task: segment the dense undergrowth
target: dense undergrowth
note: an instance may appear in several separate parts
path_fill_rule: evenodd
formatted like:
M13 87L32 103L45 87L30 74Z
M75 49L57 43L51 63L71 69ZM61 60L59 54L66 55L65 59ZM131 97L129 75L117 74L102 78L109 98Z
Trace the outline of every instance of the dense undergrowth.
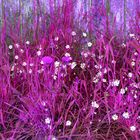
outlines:
M128 32L122 28L116 29L115 17L110 19L109 9L106 10L109 6L102 5L98 10L98 17L95 18L96 14L94 5L85 12L82 8L84 3L78 13L75 13L75 5L71 0L63 1L63 5L59 0L56 8L55 1L49 1L50 12L42 11L39 0L33 2L33 11L25 19L19 9L19 13L15 10L13 13L13 17L9 17L6 12L6 5L1 1L3 12L1 28L0 57L1 55L0 64L0 139L5 140L94 140L140 140L140 54L139 21L139 11L137 11L135 20L130 21L130 27ZM97 19L101 16L101 20ZM121 27L125 27L123 24Z

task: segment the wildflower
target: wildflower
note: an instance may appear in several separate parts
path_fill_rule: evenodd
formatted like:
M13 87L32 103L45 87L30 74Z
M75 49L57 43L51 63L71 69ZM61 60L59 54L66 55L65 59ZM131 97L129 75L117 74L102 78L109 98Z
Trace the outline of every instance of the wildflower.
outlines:
M15 55L15 59L18 59L19 58L18 55Z
M125 94L126 90L123 88L121 88L120 92L121 94Z
M45 120L46 125L47 124L50 124L51 122L51 120L48 116Z
M28 64L25 62L23 62L22 65L25 66Z
M30 63L31 68L34 64L32 63Z
M120 82L121 81L117 79L112 82L112 86L119 86Z
M59 67L60 66L60 62L59 61L55 61L54 65L56 66L54 67Z
M74 31L72 31L72 36L75 36L76 34L76 32Z
M41 51L37 51L37 55L40 56L41 55Z
M55 39L53 40L58 41L59 39L59 37L55 37Z
M137 130L136 129L136 127L134 126L130 126L130 130L133 131Z
M83 70L85 67L85 63L81 63L80 66Z
M98 83L99 79L95 77L94 76L93 81L94 83Z
M133 60L131 63L132 66L135 66L135 62Z
M89 47L93 46L92 45L91 41L90 43L89 41L87 45L89 46L87 47Z
M128 35L132 38L136 36L134 34L130 34Z
M87 35L84 31L83 33L83 37L87 37Z
M13 49L13 46L11 45L9 45L9 49Z
M67 63L73 59L69 56L64 56L63 58L62 56L62 61Z
M76 66L77 65L76 62L72 62L71 65L71 69L74 69Z
M70 126L72 124L70 120L66 121L66 126Z
M53 63L54 59L53 58L49 56L46 56L42 58L41 63L44 64L49 64Z
M102 80L105 84L107 81L106 79L102 79Z
M133 54L136 56L139 54L136 52Z
M29 74L33 73L32 72L32 69L29 69Z
M65 53L65 56L68 57L70 56L70 53Z
M128 112L125 112L121 115L126 119L130 118L129 117L129 113Z
M26 41L26 44L29 45L31 43L28 41Z
M19 52L24 53L24 50L22 49L19 50L21 51Z
M15 43L17 44L15 44L16 48L19 48L19 44Z
M96 101L92 101L92 104L91 102L92 107L97 108L99 108L99 103L98 105Z
M131 78L132 78L133 74L130 72L129 74L128 72L128 77Z
M113 120L118 120L118 115L116 114L115 113L112 117Z
M70 48L70 45L66 45L65 48L68 49Z

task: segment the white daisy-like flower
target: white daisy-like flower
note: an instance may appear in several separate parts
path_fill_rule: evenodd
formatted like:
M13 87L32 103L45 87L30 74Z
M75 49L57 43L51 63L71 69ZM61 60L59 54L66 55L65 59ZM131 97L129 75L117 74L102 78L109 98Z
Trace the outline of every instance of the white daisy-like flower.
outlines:
M91 47L93 45L91 44L93 43L89 42L87 43L88 47Z
M55 37L54 40L57 41L59 40L59 37Z
M130 126L130 130L133 131L137 130L136 129L136 127L134 126Z
M55 61L54 65L56 66L54 67L59 67L60 66L60 62L59 61Z
M119 115L116 114L112 115L112 119L115 121L116 120L118 120L118 116Z
M94 76L93 81L94 83L98 83L99 79L95 77Z
M133 75L130 71L128 74L129 79L130 77L131 79Z
M33 67L35 65L32 63L30 63L30 66Z
M29 45L31 43L28 41L26 41L26 44Z
M80 66L83 70L84 69L86 65L85 63L81 63Z
M66 126L71 126L72 122L69 120L66 121Z
M126 90L123 88L121 88L120 92L121 94L125 94Z
M66 58L67 57L70 57L70 53L65 53Z
M71 69L74 69L76 66L77 65L76 62L72 62L71 65Z
M84 31L83 33L83 37L87 37L87 35Z
M135 66L135 62L133 60L131 63L131 66Z
M66 45L65 47L66 49L70 49L70 45Z
M15 45L17 49L18 48L19 48L20 45L16 43Z
M24 50L22 49L19 50L21 51L19 52L24 53Z
M122 115L125 119L129 119L129 113L128 112L124 112Z
M112 82L112 86L119 86L120 82L121 81L117 79Z
M43 66L44 63L41 59L40 64L42 64Z
M76 34L75 30L74 32L73 30L71 34L73 35L71 36L73 36L77 35Z
M99 103L98 105L96 101L92 101L92 104L91 102L92 107L97 108L99 108Z
M20 57L17 55L15 55L15 59L18 59Z
M11 45L9 45L9 49L13 49L13 46Z
M107 81L106 79L102 79L102 80L105 84Z
M133 54L136 56L139 54L136 52Z
M25 62L23 62L22 65L25 66L28 64Z
M37 51L37 55L40 56L41 55L41 51L39 51L41 50Z
M133 33L129 34L129 36L133 38L134 36L135 38L135 34L131 34Z
M32 72L32 69L29 69L29 74L33 73Z
M51 120L48 116L45 120L46 125L47 124L50 124L51 122Z

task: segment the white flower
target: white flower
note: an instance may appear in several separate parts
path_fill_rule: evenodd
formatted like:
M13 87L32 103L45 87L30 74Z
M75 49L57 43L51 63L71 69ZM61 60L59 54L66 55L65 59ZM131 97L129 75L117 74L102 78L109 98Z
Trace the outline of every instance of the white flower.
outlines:
M9 45L9 49L13 49L13 46L11 45Z
M116 114L115 113L112 117L113 120L118 120L118 115Z
M37 51L37 55L40 56L41 55L41 51Z
M102 79L102 80L104 83L108 81L106 79Z
M30 63L31 68L34 64L32 63Z
M129 117L129 113L128 112L125 112L121 115L126 119L130 118Z
M59 37L55 37L55 39L53 40L58 41L59 39Z
M123 88L121 88L120 92L121 94L125 94L126 90Z
M31 43L28 41L26 41L26 44L29 45Z
M18 59L19 58L18 55L15 55L15 59Z
M129 36L133 38L134 37L136 36L133 34L129 34Z
M128 77L131 78L132 78L133 74L130 72L129 74L128 72Z
M51 122L51 120L48 116L45 120L46 125L47 124L50 124Z
M136 127L134 126L130 126L130 130L133 131L137 130L136 129Z
M29 73L31 74L32 73L32 69L29 69Z
M66 121L66 126L70 126L72 124L70 120Z
M75 36L76 34L76 32L74 31L72 31L72 36Z
M54 65L56 66L54 67L59 67L60 66L60 62L59 61L55 61Z
M22 49L19 50L21 51L19 52L24 53L24 50Z
M16 48L19 48L19 44L15 44Z
M70 53L65 53L66 58L67 57L70 57Z
M94 83L98 83L99 79L95 77L94 76L93 81Z
M136 56L139 54L136 52L133 54Z
M80 66L83 70L85 67L85 63L81 63Z
M65 48L68 49L70 48L70 45L66 45Z
M133 60L131 63L132 66L135 66L135 62Z
M83 37L87 37L87 35L84 31L83 33Z
M71 65L71 69L74 69L76 66L77 65L76 62L72 62Z
M98 105L96 101L92 101L92 104L91 102L92 107L97 108L99 108L99 103Z
M51 140L58 140L54 137L53 136Z
M87 47L89 47L93 46L92 45L91 41L90 43L89 41L87 45L89 46Z
M84 57L87 58L88 57L88 53L84 52L86 53L83 53Z
M28 64L25 62L23 62L22 65L25 66Z
M45 63L41 60L40 64L44 65L43 64Z
M112 82L112 86L119 86L120 82L121 81L117 79Z

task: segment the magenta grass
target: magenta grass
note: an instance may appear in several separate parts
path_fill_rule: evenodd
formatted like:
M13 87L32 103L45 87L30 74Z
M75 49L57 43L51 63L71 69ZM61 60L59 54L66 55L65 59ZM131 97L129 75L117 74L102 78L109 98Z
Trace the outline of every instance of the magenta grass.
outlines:
M26 3L19 0L18 7L14 6L16 2L11 3L1 0L1 10L2 12L0 28L0 57L1 55L0 64L0 139L5 140L96 140L140 140L140 51L139 20L140 12L136 5L134 13L134 17L127 19L125 8L122 23L118 23L118 18L113 11L110 0L105 2L101 0L99 6L94 0L85 2L68 0L64 1L56 1L48 0L47 2L39 0L27 3L29 6L25 8ZM133 0L133 2L139 4L137 0ZM124 9L127 2L124 0ZM7 10L11 5L11 11Z

